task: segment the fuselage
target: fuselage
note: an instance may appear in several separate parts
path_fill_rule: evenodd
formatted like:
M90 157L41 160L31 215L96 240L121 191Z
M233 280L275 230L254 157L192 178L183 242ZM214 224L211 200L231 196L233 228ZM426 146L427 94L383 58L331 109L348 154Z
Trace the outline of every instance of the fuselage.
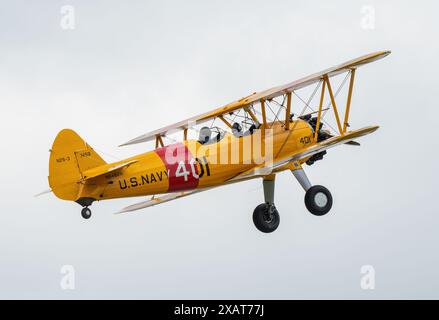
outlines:
M187 140L159 148L115 163L107 164L110 168L126 161L137 160L124 169L101 176L84 183L78 198L92 198L98 200L160 194L193 189L213 187L223 184L237 175L263 163L270 161L275 162L307 147L315 143L313 130L307 122L302 120L296 120L289 123L289 129L285 128L285 123L279 121L270 123L251 134L240 137L228 133L218 141L206 144L202 144L196 140Z

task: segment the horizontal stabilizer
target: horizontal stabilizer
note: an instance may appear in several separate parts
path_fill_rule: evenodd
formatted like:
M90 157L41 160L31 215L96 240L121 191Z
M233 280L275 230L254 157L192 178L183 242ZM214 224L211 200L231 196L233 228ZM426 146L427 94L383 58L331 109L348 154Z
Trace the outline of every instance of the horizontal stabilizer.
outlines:
M105 165L88 170L84 172L83 173L83 177L80 181L84 181L92 179L97 177L111 173L124 169L133 164L139 161L137 160L130 160L132 161L123 162L116 165L113 164Z
M34 197L38 197L43 195L46 194L53 192L51 191L53 190L50 189L46 190L34 195Z

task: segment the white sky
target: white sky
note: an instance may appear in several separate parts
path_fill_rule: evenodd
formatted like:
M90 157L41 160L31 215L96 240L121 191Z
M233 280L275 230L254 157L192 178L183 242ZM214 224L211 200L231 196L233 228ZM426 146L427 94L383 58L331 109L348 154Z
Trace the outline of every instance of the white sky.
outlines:
M3 122L0 127L2 139L1 175L2 213L0 217L0 298L259 298L263 299L322 298L439 298L438 258L437 163L438 151L436 77L438 69L437 14L439 7L436 1L418 1L415 5L399 1L151 1L64 1L4 1L0 3L0 105ZM225 104L255 91L282 84L366 53L388 49L394 51L390 57L358 70L350 123L354 127L377 124L382 128L376 133L361 140L362 148L339 147L330 151L325 160L306 170L313 183L327 186L334 196L334 207L328 216L317 218L307 212L303 202L304 192L289 172L277 176L276 204L281 215L281 225L275 233L268 235L257 232L250 218L254 208L263 201L261 182L257 180L226 187L125 216L113 216L113 212L140 199L128 199L94 203L92 219L85 221L80 216L80 205L59 200L52 195L36 198L31 195L47 188L48 151L57 132L64 128L73 128L109 161L113 160L108 154L121 158L145 151L151 145L141 145L119 149L117 145L143 133ZM376 290L366 292L360 288L360 267L372 264L376 271ZM72 264L76 271L76 290L70 291L60 289L60 267ZM73 31L60 28L62 5L74 5L77 25ZM375 10L375 30L363 30L362 7L370 4Z

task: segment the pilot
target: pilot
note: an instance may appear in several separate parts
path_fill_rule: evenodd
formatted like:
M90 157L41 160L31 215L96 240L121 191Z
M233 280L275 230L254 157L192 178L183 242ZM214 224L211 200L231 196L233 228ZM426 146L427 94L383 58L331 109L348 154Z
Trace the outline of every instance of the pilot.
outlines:
M201 144L205 144L209 142L210 140L211 134L212 132L210 128L208 127L203 127L200 129L199 136L199 141Z
M234 136L238 138L243 136L242 128L240 124L236 122L234 124L233 122L232 128L232 132Z

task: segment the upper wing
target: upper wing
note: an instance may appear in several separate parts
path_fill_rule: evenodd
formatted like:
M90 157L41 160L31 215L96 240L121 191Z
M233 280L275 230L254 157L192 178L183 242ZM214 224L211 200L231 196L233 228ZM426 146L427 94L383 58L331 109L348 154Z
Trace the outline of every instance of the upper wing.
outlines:
M338 136L333 137L321 142L299 152L294 153L282 159L277 161L271 165L264 165L253 168L238 175L231 179L233 181L237 181L247 179L258 176L264 176L270 174L273 170L282 166L292 161L297 161L306 158L335 146L349 142L355 139L360 137L371 133L377 130L380 126L372 126L348 132L344 135Z
M296 81L290 83L257 93L254 93L248 96L207 113L202 114L179 122L157 130L152 131L131 140L119 146L123 146L140 143L154 140L158 135L162 136L167 134L170 130L186 129L190 123L201 123L213 118L251 105L256 102L263 100L269 100L293 91L310 85L316 83L326 76L330 78L339 74L349 71L365 64L370 63L383 58L390 54L392 51L382 51L362 56L339 65L311 75Z

